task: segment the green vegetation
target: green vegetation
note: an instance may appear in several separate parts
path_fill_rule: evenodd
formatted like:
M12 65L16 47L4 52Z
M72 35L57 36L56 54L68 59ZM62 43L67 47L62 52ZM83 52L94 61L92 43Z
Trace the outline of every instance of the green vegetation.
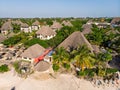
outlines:
M50 46L46 43L48 42L44 40L40 40L39 38L34 38L30 40L29 40L24 43L25 46L27 47L31 46L35 44L39 44L45 48L49 47Z
M20 69L20 63L21 62L18 61L14 62L13 67L14 67L16 72L20 73L21 72Z
M9 38L3 42L4 45L9 46L14 46L16 44L20 43L24 43L29 40L29 34L25 33L22 33L18 34L14 36Z
M81 69L83 72L85 68L91 68L92 67L94 62L95 62L95 60L92 56L89 50L86 46L80 46L75 52L74 50L75 54L73 53L75 57L74 56L74 60L76 60L76 63L75 63L78 68L82 68ZM76 52L77 52L77 53L76 54Z
M14 34L15 33L21 32L20 31L20 25L16 24L12 24Z
M53 70L56 71L67 70L72 69L71 65L75 67L76 69L77 67L76 72L76 73L78 76L87 77L94 77L96 75L102 77L106 75L112 74L118 70L116 69L108 68L106 64L107 62L108 64L108 61L112 60L112 56L110 52L108 51L103 53L95 54L91 53L89 49L85 46L79 46L78 48L70 52L68 52L63 48L56 49L54 54L53 55Z
M58 71L59 69L59 65L55 64L54 63L52 67L54 71Z
M20 18L21 22L28 24L30 27L35 21L35 19L27 18L26 19L22 18L21 20Z
M0 72L5 72L9 71L8 65L4 64L5 65L1 65L0 68Z
M69 53L66 53L68 52L64 49L62 48L58 49L57 47L56 51L53 56L53 70L56 70L56 66L58 71L61 67L65 67L63 68L68 69L70 68L70 58ZM58 67L59 67L59 68L58 69Z

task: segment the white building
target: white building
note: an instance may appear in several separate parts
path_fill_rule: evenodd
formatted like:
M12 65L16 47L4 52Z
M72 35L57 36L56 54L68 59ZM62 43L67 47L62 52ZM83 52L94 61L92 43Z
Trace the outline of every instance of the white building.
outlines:
M40 28L40 24L37 20L32 24L31 29L34 30L39 30Z
M49 26L42 26L41 29L36 32L37 38L40 38L42 40L48 40L56 36L56 32L52 30Z
M27 26L29 25L25 23L21 25L21 31L26 32L24 33L32 32L32 31L31 27Z

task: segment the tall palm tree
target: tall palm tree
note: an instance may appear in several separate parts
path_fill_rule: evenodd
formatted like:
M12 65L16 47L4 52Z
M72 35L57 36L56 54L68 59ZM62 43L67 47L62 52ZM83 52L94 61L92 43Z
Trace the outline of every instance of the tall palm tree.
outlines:
M70 57L68 53L67 54L67 50L66 52L64 48L58 48L54 51L56 52L53 54L53 64L55 64L59 66L60 67L64 65L62 64L69 63L70 63L69 58Z
M82 70L83 72L85 68L91 68L95 60L91 55L89 49L85 46L80 46L76 52L74 51L76 55L75 56L74 58L76 66Z

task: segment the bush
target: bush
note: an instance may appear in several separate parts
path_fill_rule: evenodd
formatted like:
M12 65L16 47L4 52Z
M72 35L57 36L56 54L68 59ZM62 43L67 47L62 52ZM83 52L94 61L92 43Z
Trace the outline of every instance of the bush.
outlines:
M106 69L106 74L110 74L114 73L118 71L117 69L109 68Z
M5 72L9 71L8 65L4 64L5 65L1 65L0 68L0 72Z
M19 70L20 64L20 62L16 61L16 63L15 61L13 65L14 67L16 72L20 73L20 68Z
M64 68L69 69L70 68L70 64L64 63L63 66Z
M60 65L55 64L54 63L52 67L54 71L58 71L60 67L58 66Z
M83 71L78 71L77 74L79 76L86 76L85 72Z
M84 69L86 70L77 72L78 77L79 76L83 76L94 77L94 75L96 72L96 70L94 69Z

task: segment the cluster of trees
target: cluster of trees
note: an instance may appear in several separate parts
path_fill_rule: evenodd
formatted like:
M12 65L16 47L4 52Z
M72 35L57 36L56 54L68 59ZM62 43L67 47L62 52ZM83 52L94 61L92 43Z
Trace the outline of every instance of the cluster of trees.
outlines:
M109 42L113 41L111 40L113 39L118 35L116 34L111 33L107 34L107 32L109 32L111 30L110 27L106 28L99 28L95 25L93 25L92 32L93 33L89 34L86 36L89 41L93 44L95 44L101 46L108 46Z
M19 33L20 31L20 25L16 24L12 24L14 34L15 33Z
M21 22L28 24L30 27L35 21L35 19L29 18L21 18L21 20L20 18Z
M21 34L14 35L14 36L7 39L3 42L4 45L9 46L14 46L16 44L20 43L24 43L29 40L29 34L25 33L19 33Z
M70 52L68 52L63 48L56 49L54 54L53 55L53 69L54 71L58 71L62 69L60 68L64 68L66 70L71 70L73 65L76 69L76 74L82 76L90 75L91 76L97 75L100 76L105 76L106 74L110 74L116 71L116 69L111 69L106 66L106 63L111 60L112 60L112 57L110 53L108 52L96 54L91 53L89 49L85 46L79 46L78 48Z

